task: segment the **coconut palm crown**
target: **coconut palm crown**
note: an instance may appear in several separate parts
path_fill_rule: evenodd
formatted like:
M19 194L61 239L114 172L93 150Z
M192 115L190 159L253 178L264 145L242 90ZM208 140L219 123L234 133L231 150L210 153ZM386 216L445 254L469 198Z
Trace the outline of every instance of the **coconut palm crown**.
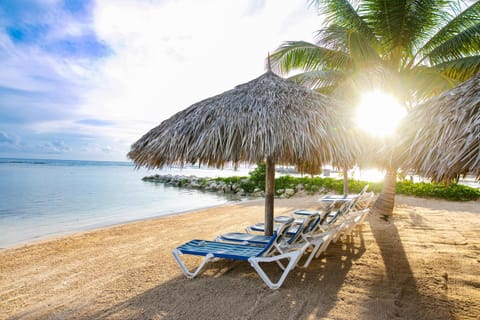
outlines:
M379 89L394 95L409 111L418 104L468 79L480 70L480 1L436 0L415 1L411 0L315 0L309 2L317 7L325 25L316 33L316 42L295 41L285 42L272 55L273 67L283 73L298 72L291 79L322 92L334 94L345 99L345 105L354 105L357 97L361 92L374 89ZM396 169L391 163L387 169L384 189L377 202L377 208L388 214L393 211Z

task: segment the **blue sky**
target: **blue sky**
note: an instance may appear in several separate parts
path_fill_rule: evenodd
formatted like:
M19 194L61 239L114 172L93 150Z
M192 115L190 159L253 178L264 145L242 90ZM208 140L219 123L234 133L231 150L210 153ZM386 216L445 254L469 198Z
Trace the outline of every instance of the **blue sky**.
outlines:
M303 40L312 41L315 30L319 29L321 21L313 8L308 8L306 0L201 0L1 0L0 5L0 106L0 157L19 157L102 160L125 160L131 144L152 128L175 113L200 100L230 89L236 85L251 80L264 72L264 56L286 40Z

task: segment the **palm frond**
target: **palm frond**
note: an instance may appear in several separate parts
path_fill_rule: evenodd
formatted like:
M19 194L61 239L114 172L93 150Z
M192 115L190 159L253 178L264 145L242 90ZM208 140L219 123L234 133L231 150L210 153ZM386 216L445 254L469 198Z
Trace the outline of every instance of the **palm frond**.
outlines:
M351 29L348 29L339 25L332 24L316 32L315 40L317 45L330 49L347 53L349 52L348 40Z
M411 107L438 95L444 91L452 88L459 83L459 81L451 78L442 73L441 71L433 67L419 66L411 71L404 73L405 82L408 83L408 87L411 88L410 93L409 106Z
M464 81L470 78L474 75L480 71L480 55L476 55L474 56L470 56L453 60L439 64L435 65L434 68L438 70L443 74L447 76L452 79L460 81Z
M316 5L319 10L325 17L325 23L328 25L333 24L338 25L347 29L352 29L364 34L365 37L371 41L375 41L375 35L367 23L358 13L357 8L354 8L350 0L312 0L311 3Z
M366 0L362 2L360 10L365 19L381 40L385 53L390 53L394 50L401 51L403 54L390 54L388 59L395 60L397 65L401 62L399 60L413 56L413 46L428 30L437 25L440 19L443 19L443 13L445 5L445 0L424 0L420 1L402 0L388 1Z
M348 40L349 51L354 64L355 68L368 68L374 65L382 64L382 60L379 56L376 50L371 46L369 41L361 33L355 32L350 32Z
M454 36L450 38L431 51L428 55L428 57L432 64L444 62L448 61L452 59L457 59L473 53L480 52L480 22L472 27L466 29Z
M440 12L444 15L444 23L438 24L442 27L434 34L430 36L430 39L417 50L417 55L426 57L436 48L449 39L465 30L474 26L479 23L480 11L480 2L477 1L466 9L457 13L458 10L450 10L456 15L452 17L449 11Z
M352 62L348 54L318 46L309 42L299 41L291 41L283 44L270 55L273 69L285 74L294 70L299 69L306 71L311 71L326 68L333 70L345 70L350 68Z
M288 78L290 80L315 90L320 91L327 89L328 92L330 88L337 87L339 83L343 81L347 75L347 73L339 71L329 70L315 70L301 73Z

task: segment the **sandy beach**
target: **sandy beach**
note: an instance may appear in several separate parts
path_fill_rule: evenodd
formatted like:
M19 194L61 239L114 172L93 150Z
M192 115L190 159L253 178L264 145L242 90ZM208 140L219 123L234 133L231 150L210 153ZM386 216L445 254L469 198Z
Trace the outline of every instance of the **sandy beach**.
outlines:
M290 273L282 288L275 290L268 289L248 263L225 261L213 262L202 276L192 280L185 279L170 253L173 248L193 238L213 239L216 235L231 231L241 231L247 225L263 220L263 200L235 204L97 230L0 251L0 319L15 319L480 319L480 202L453 202L397 196L394 217L389 223L374 214L347 240L330 246L325 254L306 269L297 268ZM275 204L276 215L285 215L298 208L314 209L318 207L318 196L297 196L290 199L278 199ZM190 266L196 265L199 259L187 259ZM273 265L270 272L278 272Z

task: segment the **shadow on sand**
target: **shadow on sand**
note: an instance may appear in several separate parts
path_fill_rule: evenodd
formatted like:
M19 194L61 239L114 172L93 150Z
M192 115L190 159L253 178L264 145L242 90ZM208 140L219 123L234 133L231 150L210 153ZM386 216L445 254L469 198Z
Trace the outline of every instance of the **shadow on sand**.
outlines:
M213 262L201 276L192 280L179 276L109 308L103 308L102 312L83 314L81 318L96 319L122 319L126 318L145 319L304 319L451 319L450 303L445 296L426 292L420 292L395 222L385 222L373 213L369 218L372 239L366 227L342 243L332 244L321 259L314 260L308 269L295 268L289 275L281 289L272 291L266 287L248 263L222 260ZM267 272L280 275L279 271L275 265L266 266ZM362 269L354 271L355 277L348 274L353 267ZM348 314L348 310L355 310L356 314ZM371 274L365 277L362 272ZM365 259L361 259L367 251Z
M385 274L374 283L371 288L372 292L381 292L384 296L378 296L368 301L366 318L379 319L452 319L450 312L450 305L444 294L441 299L445 303L439 304L435 302L439 299L438 294L435 295L423 292L419 292L416 279L414 275L394 218L387 222L382 219L380 214L374 212L370 218L370 226L372 234L379 249L385 269ZM419 215L410 215L410 219L415 223L423 225L423 221Z
M180 276L99 313L85 315L85 318L94 319L128 318L143 319L151 319L155 318L168 319L264 319L280 318L285 319L324 318L337 303L337 296L354 261L358 260L365 251L363 236L359 235L353 241L330 245L327 255L312 262L308 269L297 268L291 272L280 290L269 290L248 263L236 262L222 260L211 263L204 274L193 280ZM276 266L269 265L266 272L281 274Z

